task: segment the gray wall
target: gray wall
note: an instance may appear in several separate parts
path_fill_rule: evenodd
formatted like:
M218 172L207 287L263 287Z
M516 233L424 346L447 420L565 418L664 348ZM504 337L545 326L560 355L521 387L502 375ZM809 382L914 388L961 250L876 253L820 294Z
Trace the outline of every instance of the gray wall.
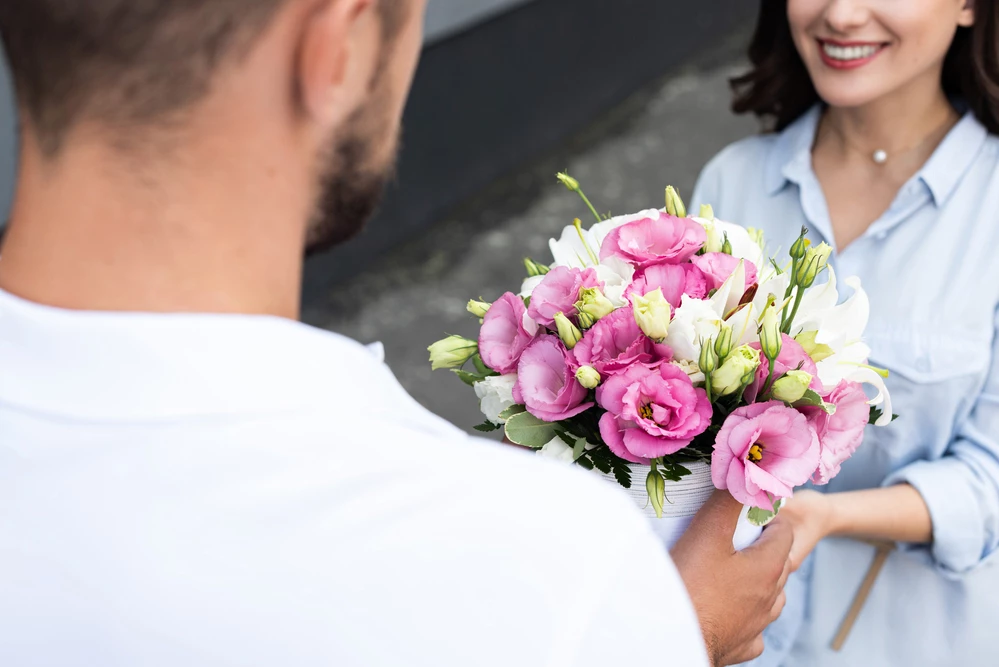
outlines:
M430 0L428 4L426 27L427 42L431 43L440 40L474 24L490 18L502 12L536 0Z
M436 42L506 10L536 0L429 0L426 29L428 43ZM7 68L0 57L0 229L4 226L7 219L14 180L15 166L15 113Z

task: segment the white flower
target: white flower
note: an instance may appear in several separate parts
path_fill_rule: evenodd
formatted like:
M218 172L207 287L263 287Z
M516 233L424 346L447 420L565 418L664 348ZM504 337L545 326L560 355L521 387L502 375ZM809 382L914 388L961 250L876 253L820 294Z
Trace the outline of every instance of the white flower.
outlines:
M480 400L480 409L487 419L494 424L501 425L506 422L498 416L503 412L515 404L512 393L514 387L517 381L517 373L505 375L489 377L475 384L474 389L477 396Z
M694 385L698 385L705 382L706 378L705 374L700 369L696 361L685 360L676 360L671 362L686 373Z
M650 209L638 213L620 216L597 223L588 230L579 231L573 224L565 227L559 239L552 239L549 244L554 261L552 266L562 266L582 269L594 267L601 262L594 262L591 254L599 257L601 247L607 235L616 228L628 223L648 217L658 217L661 211Z
M680 306L676 310L665 341L673 351L675 360L692 362L696 363L700 357L701 343L718 336L722 321L712 301L695 299L684 294Z
M538 455L547 458L566 463L573 463L574 459L574 455L573 448L569 447L560 437L556 436L538 451Z
M599 257L599 245L595 243L592 233L587 230L579 230L573 225L565 227L559 240L551 239L549 244L553 259L552 268L562 266L570 268L585 269L595 265L590 252Z
M763 252L759 245L749 234L745 228L739 225L717 219L712 220L696 217L693 219L703 226L710 237L722 238L727 237L732 249L732 255L737 258L752 262L758 269L762 270L764 258Z
M544 278L544 276L540 275L526 278L523 282L521 292L517 295L522 298L531 297L535 289L540 285Z
M601 262L595 269L599 280L604 283L604 294L616 308L627 306L627 301L624 297L624 293L633 281L635 270L634 266L619 257L610 257Z

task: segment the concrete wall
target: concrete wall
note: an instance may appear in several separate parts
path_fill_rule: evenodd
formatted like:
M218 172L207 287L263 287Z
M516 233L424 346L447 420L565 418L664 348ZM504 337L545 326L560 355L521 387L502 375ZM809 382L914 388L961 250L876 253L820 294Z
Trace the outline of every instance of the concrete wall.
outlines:
M505 11L536 0L430 0L428 4L426 27L426 37L428 43L432 43L456 33L475 24L493 17Z
M426 26L427 44L439 41L512 8L536 0L429 0ZM15 172L15 112L7 67L0 56L0 229L4 226L8 213Z

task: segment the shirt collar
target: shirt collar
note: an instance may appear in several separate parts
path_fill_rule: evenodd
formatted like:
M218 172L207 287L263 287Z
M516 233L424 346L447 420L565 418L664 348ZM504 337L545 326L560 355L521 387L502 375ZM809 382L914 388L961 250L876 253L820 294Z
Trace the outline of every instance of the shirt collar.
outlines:
M88 421L127 422L298 411L313 408L358 409L367 402L398 398L380 395L372 387L398 386L387 367L377 357L378 352L339 335L276 317L232 315L115 313L68 311L30 303L0 290L0 403L36 413Z
M988 133L971 111L966 113L947 135L916 177L929 189L936 205L940 206L948 199L976 158L986 141ZM816 105L785 129L776 139L765 166L765 189L770 196L777 194L789 183L801 184L806 177L812 173L811 152L822 110L821 105Z

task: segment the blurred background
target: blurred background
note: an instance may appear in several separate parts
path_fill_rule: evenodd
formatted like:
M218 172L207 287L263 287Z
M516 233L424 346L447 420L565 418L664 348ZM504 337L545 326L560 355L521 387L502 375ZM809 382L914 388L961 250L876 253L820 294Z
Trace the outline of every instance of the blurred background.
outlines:
M388 362L404 386L424 405L466 429L482 421L473 392L448 372L431 373L425 348L446 333L475 337L479 323L464 311L469 297L491 301L506 291L517 291L524 276L523 257L549 262L547 241L575 217L588 220L582 203L555 181L555 172L565 170L580 180L598 210L619 214L662 205L665 185L673 184L688 198L700 168L722 147L757 130L753 121L730 115L727 79L742 68L757 5L741 0L429 0L425 50L405 117L404 144L397 175L379 215L354 243L308 262L303 293L303 320L366 342L383 341ZM0 65L0 221L6 220L14 178L15 118L7 73Z

